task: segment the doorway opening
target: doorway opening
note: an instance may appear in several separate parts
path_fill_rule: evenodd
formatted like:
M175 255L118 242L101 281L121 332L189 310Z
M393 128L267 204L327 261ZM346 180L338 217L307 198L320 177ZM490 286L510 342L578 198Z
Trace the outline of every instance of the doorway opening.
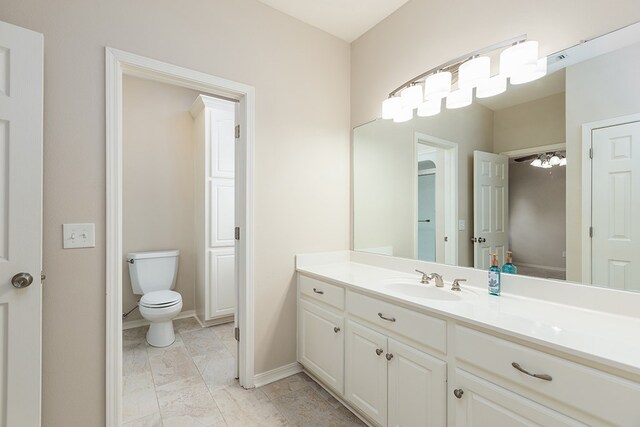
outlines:
M175 259L179 284L180 257L197 259L196 247L203 243L200 265L208 265L208 287L212 282L221 286L205 295L204 312L197 308L195 289L191 296L192 310L184 314L194 316L199 313L199 323L191 316L191 322L176 321L178 335L170 345L161 340L160 345L145 333L146 342L151 344L147 353L156 350L161 352L175 345L177 371L191 365L204 377L209 366L205 351L211 340L204 344L195 339L195 335L185 338L189 328L198 328L233 319L234 323L218 330L208 329L229 352L237 345L237 358L225 361L232 373L227 372L227 376L238 377L240 385L246 388L254 387L253 320L253 174L254 89L246 85L114 49L106 48L107 212L107 294L106 411L107 425L120 425L123 419L123 278L133 266L134 271L150 259L157 259L157 249L165 249L163 260ZM198 131L203 140L214 135L235 141L216 145L216 141L203 142L202 153L194 153L191 174L195 171L193 193L202 195L199 206L195 201L192 219L194 234L207 236L208 242L194 242L194 251L168 251L158 243L141 244L137 251L126 254L124 233L132 230L126 225L125 208L127 183L123 174L127 154L123 142L126 119L123 113L125 79L135 78L150 84L163 84L176 90L193 91L197 98L189 118L197 130L198 115L217 118L215 113L199 114L197 103L203 103L202 93L213 104L218 103L218 110L227 110L223 125L204 127ZM166 174L166 184L177 176L170 172L186 159L173 158L164 168L151 152L143 153L151 170L159 168L158 178ZM179 345L191 348L192 363L181 363ZM152 197L154 192L170 191L156 184L144 197ZM225 176L205 175L206 164ZM171 372L158 372L159 381L170 380ZM142 276L131 275L132 282L143 283ZM198 162L202 163L202 176L198 176ZM219 366L210 368L219 377ZM139 306L148 308L152 301L147 301ZM157 215L147 222L156 221L162 215ZM198 214L202 210L209 210L209 219L204 212ZM165 157L171 158L172 147ZM140 229L149 224L138 223ZM148 252L156 252L149 259ZM230 177L229 168L235 173ZM221 132L209 132L215 128Z
M456 265L458 257L458 144L428 135L416 132L414 140L415 146L415 199L414 243L415 258L426 261Z

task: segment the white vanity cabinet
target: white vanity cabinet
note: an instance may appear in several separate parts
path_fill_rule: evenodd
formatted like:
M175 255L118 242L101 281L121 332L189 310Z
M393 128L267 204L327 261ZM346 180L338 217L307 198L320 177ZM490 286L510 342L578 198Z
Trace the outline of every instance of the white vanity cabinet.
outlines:
M193 104L191 114L194 119L194 140L195 160L194 169L195 187L194 198L196 249L196 279L195 288L196 314L201 322L213 324L231 320L234 313L236 303L235 280L234 155L234 145L235 107L233 103L206 96L200 95Z

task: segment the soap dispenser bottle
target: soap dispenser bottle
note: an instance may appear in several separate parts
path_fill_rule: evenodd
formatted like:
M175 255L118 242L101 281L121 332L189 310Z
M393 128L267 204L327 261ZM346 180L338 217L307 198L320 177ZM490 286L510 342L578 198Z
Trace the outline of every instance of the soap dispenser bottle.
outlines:
M491 254L492 259L491 266L488 273L488 291L490 295L494 295L499 296L501 289L501 271L498 265L497 254L493 253L495 254Z
M517 268L513 263L512 251L507 251L506 261L505 263L502 267L502 272L505 273L513 274L517 274Z

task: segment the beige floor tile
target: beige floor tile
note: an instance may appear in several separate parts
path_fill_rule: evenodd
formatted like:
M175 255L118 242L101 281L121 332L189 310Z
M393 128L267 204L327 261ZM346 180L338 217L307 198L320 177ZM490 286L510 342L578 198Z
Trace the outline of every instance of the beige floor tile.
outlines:
M139 419L124 423L121 427L163 427L162 419L159 412L152 414L148 415Z
M314 381L304 373L299 373L264 386L260 388L270 399L274 399L302 389L311 385L317 385Z
M223 340L227 338L234 338L234 324L233 322L229 322L219 325L213 326L211 327L221 340Z
M127 422L139 419L146 416L158 413L159 411L153 379L150 371L145 373L125 376L123 378L123 422Z
M141 327L123 330L123 349L131 345L137 345L142 343L146 343L146 333L148 329L148 326Z
M147 345L144 341L136 344L130 344L123 348L123 375L131 375L149 372L150 368L147 350Z
M174 329L176 333L182 333L189 332L202 329L202 327L198 321L193 317L175 320L174 321Z
M258 389L245 390L236 382L233 384L212 390L212 394L229 427L259 426L262 427L281 427L289 425L286 419L262 391Z
M157 387L180 380L187 379L191 377L198 377L199 373L191 357L184 346L178 346L173 348L153 353L149 351L149 359L151 370L153 374L154 381Z
M158 387L158 399L164 427L185 426L226 426L224 419L213 398L201 378L192 378L178 381Z
M235 383L235 369L236 359L230 355L227 357L222 357L216 354L203 355L193 356L193 360L197 367L200 374L209 388L212 389L223 386Z
M334 408L318 393L312 387L306 387L293 393L286 394L271 401L287 419L292 426L301 427L311 426L318 427L347 427L364 426L365 424L343 407L339 408Z
M192 356L205 355L217 355L221 358L230 357L232 356L213 329L211 327L205 328L199 330L180 334L189 352Z

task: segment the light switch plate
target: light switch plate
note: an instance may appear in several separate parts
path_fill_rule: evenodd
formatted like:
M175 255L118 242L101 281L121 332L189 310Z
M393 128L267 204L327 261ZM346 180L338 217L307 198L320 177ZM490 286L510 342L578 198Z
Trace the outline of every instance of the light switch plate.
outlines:
M95 247L95 224L91 223L82 223L80 224L63 224L63 248L66 249Z
M461 231L465 230L466 226L466 224L465 220L459 220L458 226L458 230Z

